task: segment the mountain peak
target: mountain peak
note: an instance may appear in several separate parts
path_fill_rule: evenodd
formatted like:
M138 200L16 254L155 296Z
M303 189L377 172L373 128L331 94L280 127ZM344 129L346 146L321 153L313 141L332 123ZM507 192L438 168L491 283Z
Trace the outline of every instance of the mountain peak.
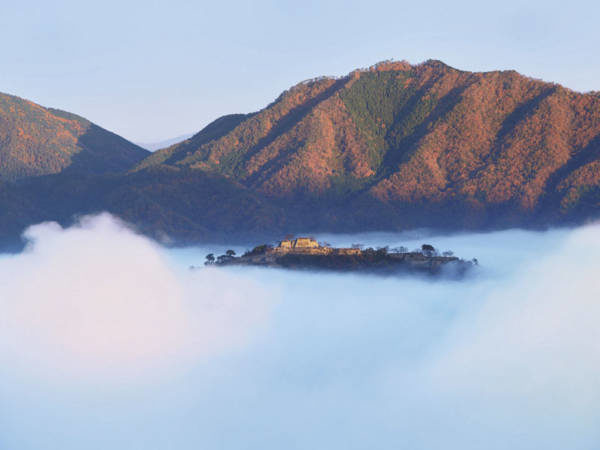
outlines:
M154 157L172 165L218 172L270 198L286 202L299 201L321 204L385 204L386 217L430 226L426 218L437 208L454 208L461 213L449 220L461 222L491 221L491 211L511 210L518 217L539 212L550 201L573 205L596 183L596 177L578 178L568 175L575 169L593 171L588 165L600 152L600 99L597 94L580 94L562 89L559 85L529 78L512 71L472 72L457 70L438 60L429 60L415 66L403 61L384 61L341 78L318 78L296 85L259 112L228 123L221 133L169 149L169 158ZM402 216L409 208L411 216Z
M413 67L408 61L404 60L400 61L392 60L387 60L376 63L364 71L374 72L395 71L410 71Z

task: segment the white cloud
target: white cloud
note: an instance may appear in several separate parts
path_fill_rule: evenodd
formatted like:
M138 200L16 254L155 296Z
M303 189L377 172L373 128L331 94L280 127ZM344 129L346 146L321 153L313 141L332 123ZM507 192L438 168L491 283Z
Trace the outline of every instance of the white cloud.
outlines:
M210 271L175 272L169 265L161 248L147 239L136 234L110 215L84 218L78 226L64 230L53 222L30 227L25 234L30 243L26 251L18 255L0 259L0 307L2 311L0 322L0 356L12 366L18 363L24 368L35 366L50 373L75 374L123 374L180 362L230 349L243 344L250 330L259 327L268 314L271 297L256 283L246 277Z
M26 253L0 259L0 447L12 450L43 448L48 450L95 449L295 448L526 449L588 450L600 447L600 396L600 278L600 226L540 233L513 230L495 233L447 236L386 234L326 237L329 242L417 247L424 241L481 262L481 269L473 278L457 281L241 269L187 271L187 263L200 263L209 249L164 250L105 215L85 220L80 226L64 230L50 223L32 228L28 234L34 242ZM105 381L135 373L135 382L116 386ZM47 385L43 379L50 375L64 382ZM75 377L89 381L74 387ZM156 369L164 376L155 380Z
M575 406L596 408L600 397L600 383L589 383L600 378L600 279L598 275L600 267L600 228L588 227L575 231L553 254L534 259L507 282L490 292L482 301L481 308L476 313L465 315L455 327L454 332L445 342L433 371L444 376L435 378L441 385L478 395L522 398L528 396L547 406L560 404L564 407ZM551 397L543 396L551 391Z

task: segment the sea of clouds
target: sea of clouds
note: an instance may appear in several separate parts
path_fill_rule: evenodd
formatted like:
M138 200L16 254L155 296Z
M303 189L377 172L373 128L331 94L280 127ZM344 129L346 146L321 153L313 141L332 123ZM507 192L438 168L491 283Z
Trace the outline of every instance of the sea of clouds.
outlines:
M202 266L205 254L226 248L192 248L168 250L141 236L107 214L84 218L78 225L64 230L56 224L42 224L27 229L28 248L19 255L0 255L0 448L8 450L43 449L48 450L287 449L597 449L600 443L600 225L544 232L512 231L444 236L424 231L402 234L329 235L317 237L335 245L362 244L418 247L425 242L469 259L477 256L481 266L464 280L279 271L274 269L214 268L189 269L190 265Z

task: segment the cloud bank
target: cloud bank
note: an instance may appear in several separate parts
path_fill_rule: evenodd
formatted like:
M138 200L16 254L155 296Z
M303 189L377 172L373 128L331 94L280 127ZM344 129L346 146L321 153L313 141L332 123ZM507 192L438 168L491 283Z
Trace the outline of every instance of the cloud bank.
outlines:
M0 356L12 365L38 366L39 370L80 376L84 371L89 375L123 374L175 363L231 349L243 343L249 330L259 326L269 313L269 296L257 283L245 277L209 271L176 272L169 265L161 248L147 239L136 234L112 216L104 215L84 218L79 225L65 230L53 222L30 227L25 234L30 244L22 254L0 259L0 339Z
M431 281L417 279L246 269L188 271L189 263L201 263L209 248L166 250L135 234L106 214L66 230L48 223L28 230L32 244L24 254L0 259L0 338L0 447L11 449L249 449L409 448L414 449L594 449L600 447L600 279L600 226L538 233L515 230L494 233L447 236L396 234L321 237L337 245L354 243L415 247L425 242L481 262L481 270L465 281ZM134 373L134 382L113 383Z

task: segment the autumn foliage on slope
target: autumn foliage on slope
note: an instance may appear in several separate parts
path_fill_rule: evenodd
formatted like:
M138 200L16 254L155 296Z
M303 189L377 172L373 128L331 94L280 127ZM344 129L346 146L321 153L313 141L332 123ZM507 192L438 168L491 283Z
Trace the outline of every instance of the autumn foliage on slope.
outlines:
M148 152L134 144L76 115L53 109L44 108L34 103L10 95L0 94L0 180L10 181L32 176L58 173L66 169L86 173L95 173L118 172L126 170L147 156Z
M330 228L342 223L358 229L370 224L378 228L395 228L441 225L475 227L567 220L597 213L600 187L600 97L596 94L580 94L557 85L525 77L513 71L475 73L456 70L436 60L413 66L404 62L382 63L365 70L358 70L341 79L323 78L299 84L284 93L272 104L255 114L235 117L212 136L202 132L190 140L151 156L162 164L219 172L281 204L294 204L314 227Z

